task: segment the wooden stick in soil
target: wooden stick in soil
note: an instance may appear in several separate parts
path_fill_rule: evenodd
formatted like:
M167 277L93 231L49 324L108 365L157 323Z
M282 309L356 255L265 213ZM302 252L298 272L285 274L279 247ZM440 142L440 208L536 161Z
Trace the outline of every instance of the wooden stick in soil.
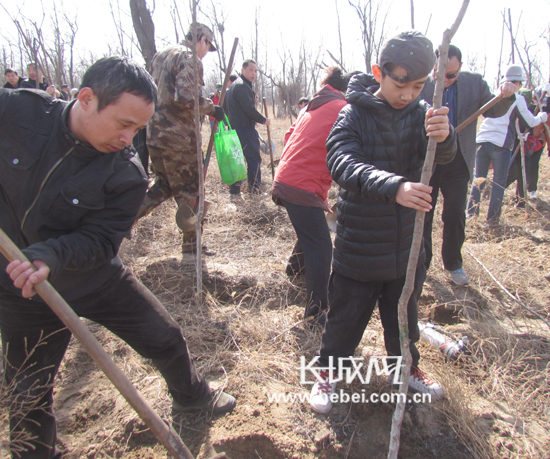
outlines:
M199 84L198 57L196 48L197 28L196 16L197 0L192 0L192 19L193 23L192 56L194 79L194 85L193 89L194 95L194 117L198 171L199 185L198 189L199 199L197 212L195 216L196 252L196 299L199 305L202 303L202 217L204 213L204 200L205 180L203 164L200 117L199 98Z
M530 214L530 206L528 196L527 184L526 175L526 165L525 161L526 159L525 154L524 141L523 136L521 132L519 122L519 118L516 118L515 122L516 130L518 138L520 151L522 180L524 196L523 198L525 203L525 208L527 216L531 215Z
M405 284L398 305L399 332L403 359L402 372L402 383L399 391L400 395L392 419L388 459L397 459L399 450L401 427L404 415L412 358L409 347L410 343L409 335L407 307L409 300L414 288L414 281L421 247L425 214L417 210L413 237L407 269ZM439 56L436 75L436 82L433 103L434 109L440 108L442 104L442 98L444 87L444 80L445 72L448 61L448 49L452 38L456 32L464 16L470 0L464 0L457 18L451 28L444 31L442 43L439 48ZM431 177L437 142L437 138L429 137L427 151L421 178L423 184L428 185Z
M272 175L272 179L274 179L274 163L272 147L271 141L270 130L269 126L266 126L267 130L268 138L268 145L270 156L271 167ZM264 96L263 101L264 109L266 118L268 117L267 104L266 99Z
M193 459L192 455L173 428L167 425L149 405L120 369L116 365L100 344L75 313L49 282L45 280L35 285L34 289L79 341L90 356L147 425L158 439L176 459ZM23 262L28 260L25 256L0 228L0 251L8 261L19 260Z

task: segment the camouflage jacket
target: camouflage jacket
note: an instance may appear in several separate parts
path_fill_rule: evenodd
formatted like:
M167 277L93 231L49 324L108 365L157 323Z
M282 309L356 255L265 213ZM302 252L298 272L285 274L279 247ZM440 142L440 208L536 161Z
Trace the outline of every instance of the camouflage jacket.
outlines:
M194 124L194 77L192 52L187 48L181 45L176 45L156 54L152 64L152 75L158 87L158 107L147 127L147 144L159 148L163 148L180 151L196 148L196 138ZM200 96L199 101L200 115L214 115L214 106L211 100ZM202 61L198 59L199 85L204 87Z

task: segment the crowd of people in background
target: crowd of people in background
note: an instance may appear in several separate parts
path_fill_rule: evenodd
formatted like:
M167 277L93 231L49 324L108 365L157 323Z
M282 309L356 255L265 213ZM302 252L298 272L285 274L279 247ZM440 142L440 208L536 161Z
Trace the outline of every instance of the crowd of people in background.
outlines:
M66 101L73 100L78 92L78 88L73 88L69 91L69 86L65 83L58 87L47 82L45 77L40 69L37 70L37 66L33 61L27 65L27 73L28 77L20 76L17 71L9 67L4 70L4 74L6 81L2 88L11 89L24 88L45 90L49 94L59 99Z

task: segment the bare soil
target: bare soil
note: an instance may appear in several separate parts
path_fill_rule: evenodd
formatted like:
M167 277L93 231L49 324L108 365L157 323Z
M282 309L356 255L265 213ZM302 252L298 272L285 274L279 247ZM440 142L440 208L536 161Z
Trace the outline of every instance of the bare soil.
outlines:
M87 322L91 330L156 411L177 430L195 457L206 458L224 450L230 458L325 458L386 458L394 403L336 404L328 416L314 414L306 401L271 403L266 395L277 392L289 394L307 393L311 386L300 385L298 366L302 355L311 360L319 346L321 332L302 323L305 285L303 277L289 278L284 269L296 237L284 209L275 206L268 195L254 198L246 194L243 205L230 204L227 187L221 183L216 164L211 165L207 181L207 198L213 203L204 226L203 241L215 255L202 257L204 296L196 297L196 257L181 254L181 234L174 221L176 205L170 200L136 225L136 237L123 243L120 255L138 278L159 298L182 327L197 366L215 388L221 388L238 398L235 412L215 419L205 414L173 415L165 384L156 370L123 342L94 323ZM544 275L550 271L550 198L548 158L542 156L538 198L530 215L512 206L512 190L506 191L502 230L486 231L481 218L468 222L463 264L471 279L469 287L454 286L443 271L439 254L442 227L439 212L434 227L434 258L421 300L421 315L458 337L469 336L470 352L454 363L446 363L443 354L421 341L422 366L429 376L445 385L448 395L444 401L408 405L402 430L400 455L402 459L550 458L549 390L550 326L505 293L476 259L474 255L509 292L548 321L550 286ZM56 382L55 403L60 445L67 458L165 458L169 455L74 339L64 360ZM376 315L367 329L357 355L384 355L382 328ZM346 392L389 393L392 389L383 377L376 377L367 387L340 385ZM271 129L279 157L288 120L278 120ZM272 182L268 156L264 156L262 171L266 193ZM5 447L0 457L6 457L7 428L4 413L0 444ZM264 126L258 130L267 139Z

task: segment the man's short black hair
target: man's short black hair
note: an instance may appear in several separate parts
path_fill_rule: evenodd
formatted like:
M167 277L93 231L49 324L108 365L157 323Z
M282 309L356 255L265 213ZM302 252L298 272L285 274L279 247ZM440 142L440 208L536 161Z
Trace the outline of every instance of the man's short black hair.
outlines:
M157 103L157 88L150 74L146 71L144 67L125 57L113 56L100 59L90 66L84 75L79 89L86 87L91 88L98 99L98 112L107 106L116 102L125 91L137 96L140 96L149 102Z
M299 105L303 103L307 104L308 103L310 102L310 99L303 97L305 98L301 98L298 102L298 106Z
M449 61L452 57L456 57L461 64L462 62L462 55L461 51L457 46L450 44L449 47L448 53L448 57ZM435 52L437 58L439 58L439 49L436 49Z
M15 75L18 75L17 71L14 70L10 68L6 68L4 74L5 75L7 75L9 73L15 73Z
M238 80L238 76L236 74L232 74L229 76L229 80L232 82L236 81L237 78Z
M257 65L255 61L252 59L248 59L244 61L242 65L242 68L247 68L249 64L253 64Z

